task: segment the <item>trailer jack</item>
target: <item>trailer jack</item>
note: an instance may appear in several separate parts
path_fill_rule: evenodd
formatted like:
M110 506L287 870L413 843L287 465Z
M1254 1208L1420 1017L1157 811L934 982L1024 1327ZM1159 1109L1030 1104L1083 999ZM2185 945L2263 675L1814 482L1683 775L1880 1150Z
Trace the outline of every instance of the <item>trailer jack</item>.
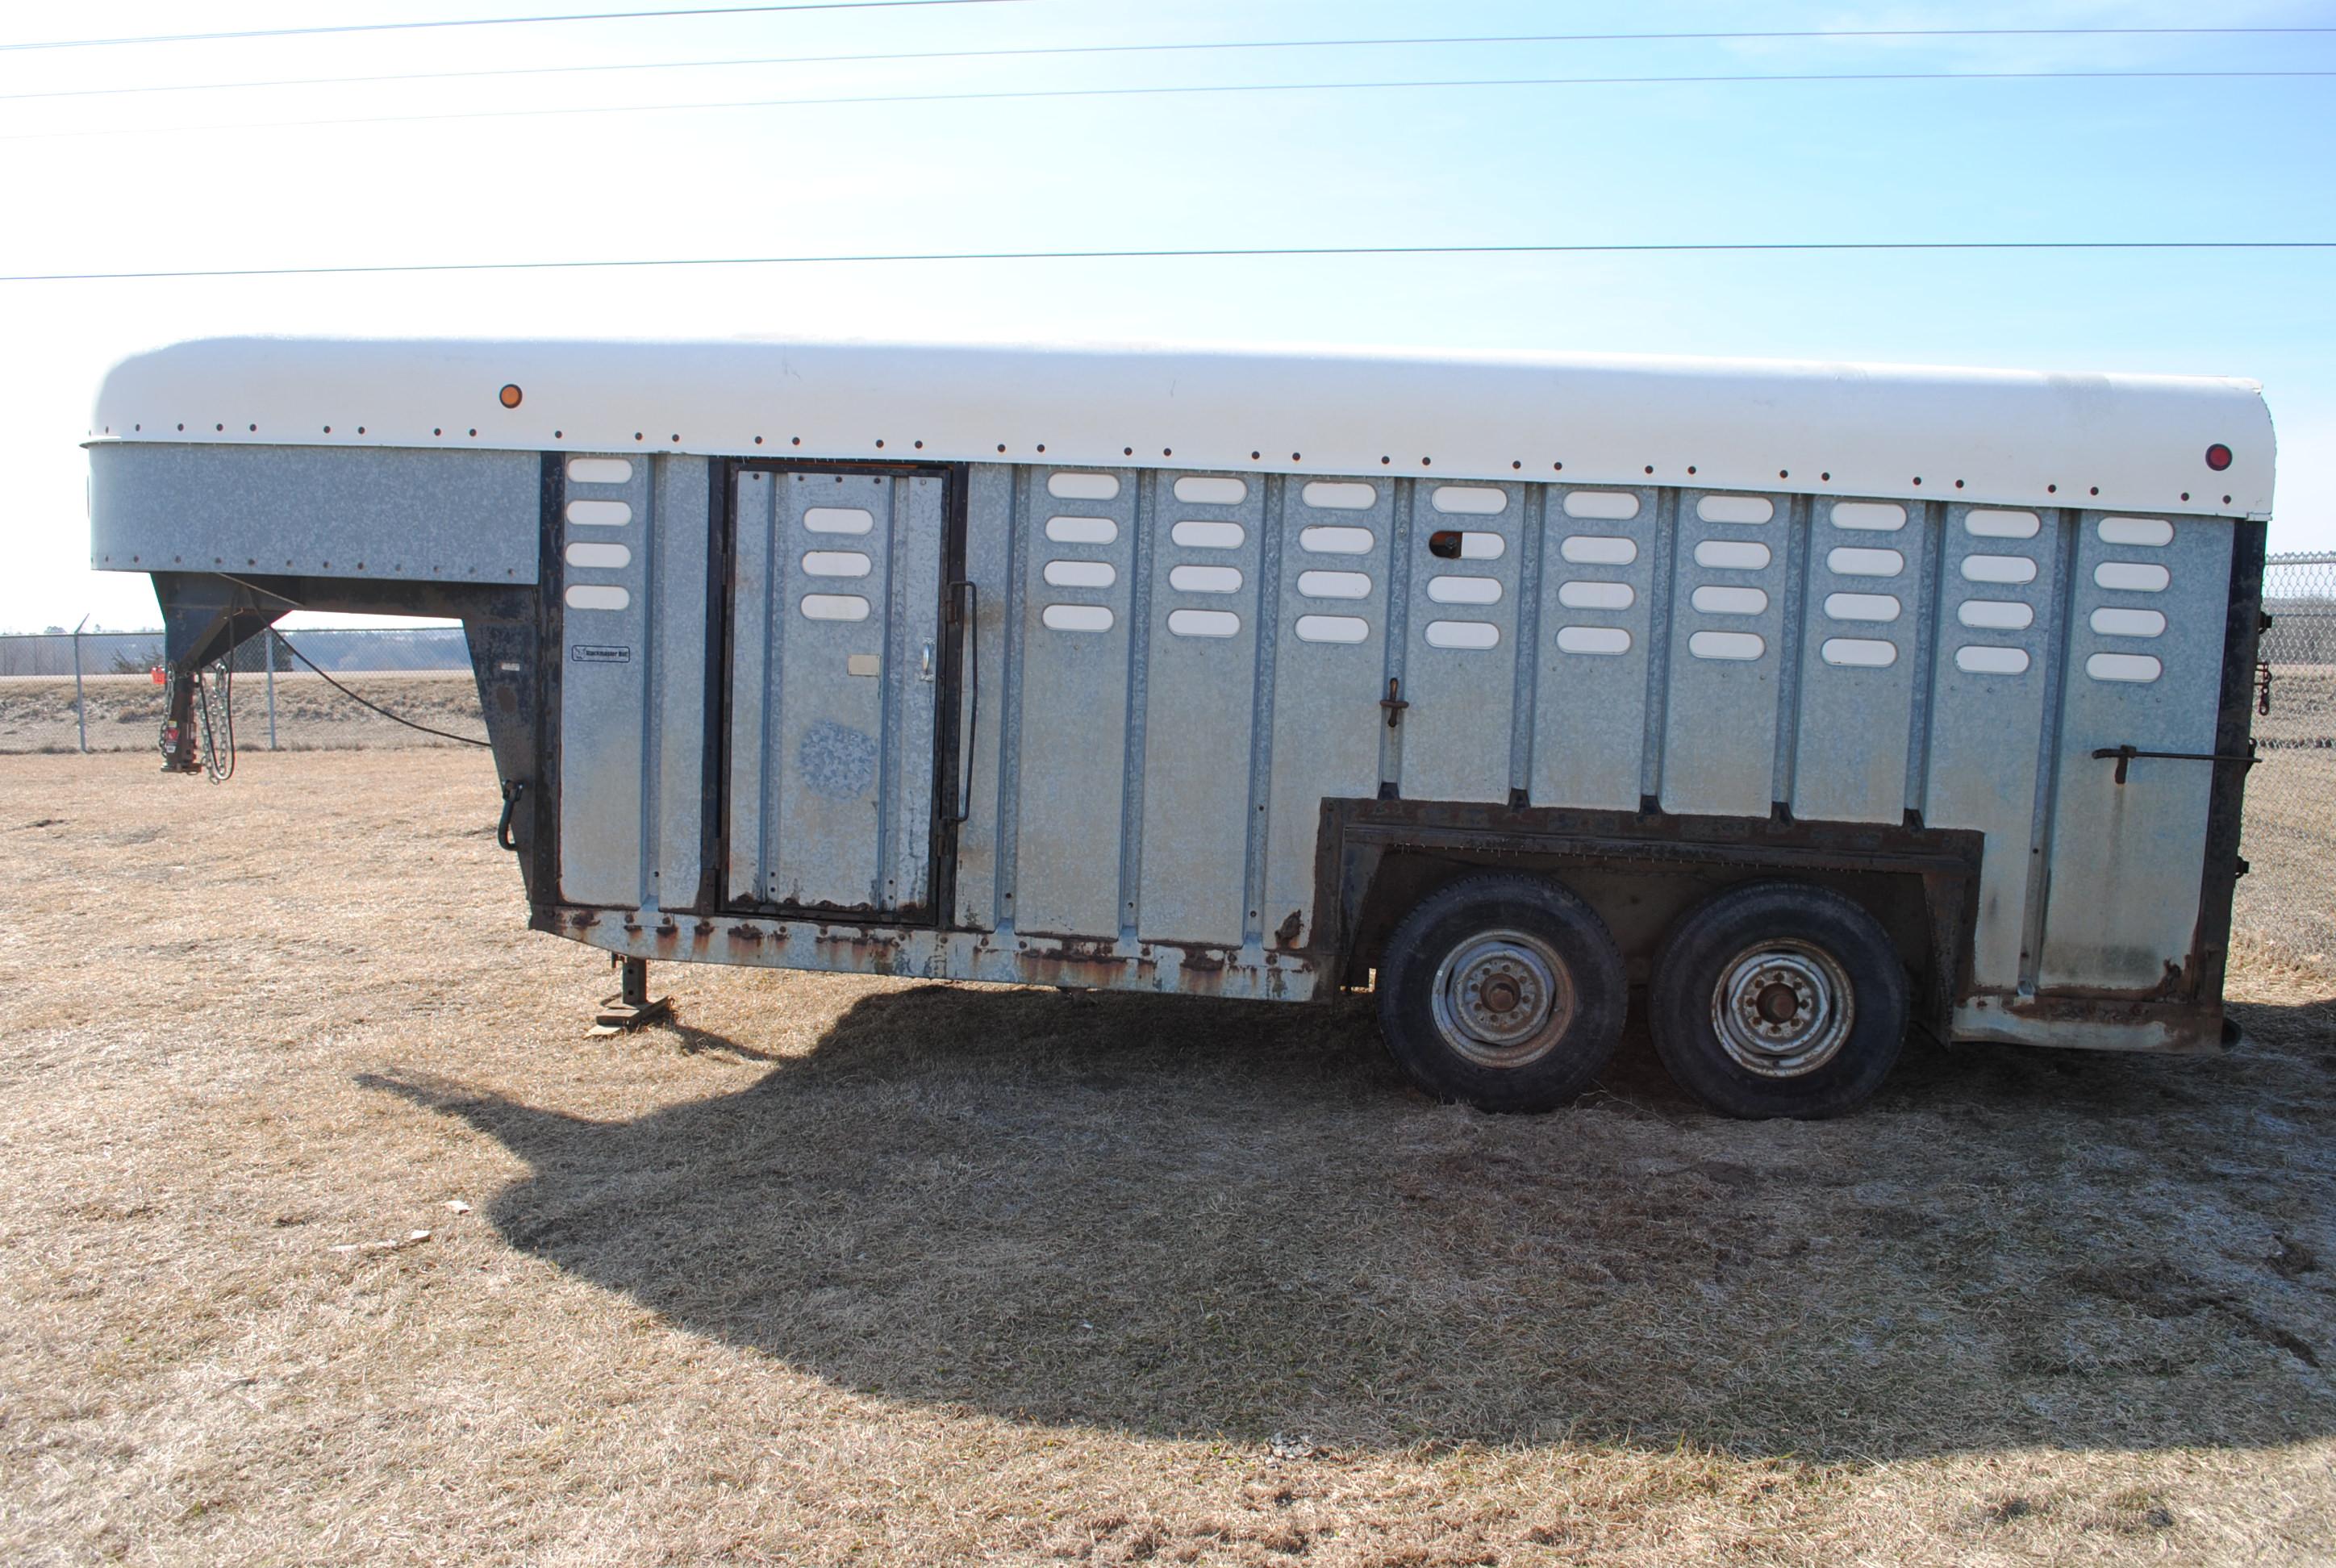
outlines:
M605 1037L628 1031L673 1017L670 998L649 998L647 979L648 960L640 958L611 955L621 970L620 991L601 1000L596 1011L594 1026L589 1032L592 1037Z

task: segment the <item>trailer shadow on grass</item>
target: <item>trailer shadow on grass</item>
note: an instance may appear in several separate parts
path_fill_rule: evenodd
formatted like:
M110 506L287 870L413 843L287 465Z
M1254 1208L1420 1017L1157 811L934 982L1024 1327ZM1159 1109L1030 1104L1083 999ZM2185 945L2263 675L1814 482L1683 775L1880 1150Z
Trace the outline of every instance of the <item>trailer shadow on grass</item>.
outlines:
M1582 1105L1548 1117L1492 1117L1431 1103L1403 1086L1377 1048L1366 1005L1309 1008L927 986L866 997L747 1091L596 1124L418 1076L366 1081L471 1122L532 1167L489 1211L510 1243L707 1334L874 1396L1037 1421L1177 1437L1303 1435L1328 1447L1575 1440L1710 1444L1742 1453L1862 1458L2031 1445L2074 1448L2286 1443L2336 1428L2326 1358L2336 1357L2336 1002L2238 1009L2259 1045L2228 1059L2175 1061L1995 1049L1913 1052L1873 1108L1835 1124L1732 1124L1704 1115L1666 1082L1641 1038Z

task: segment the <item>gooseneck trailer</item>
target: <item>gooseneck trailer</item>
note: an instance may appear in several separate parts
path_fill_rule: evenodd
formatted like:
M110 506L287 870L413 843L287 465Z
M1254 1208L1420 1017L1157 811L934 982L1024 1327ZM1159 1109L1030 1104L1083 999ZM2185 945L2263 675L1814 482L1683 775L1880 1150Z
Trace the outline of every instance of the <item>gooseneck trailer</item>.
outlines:
M1663 1059L1688 1089L1730 1115L1825 1115L1870 1096L1914 1028L1936 1038L2180 1052L2218 1047L2274 452L2260 388L2237 381L1644 359L829 345L221 340L138 355L107 377L90 433L95 566L151 574L168 624L166 766L198 768L207 670L292 609L459 617L465 627L532 926L637 960L679 960L1296 1000L1371 986L1392 1052L1430 1090L1491 1108L1543 1108L1581 1090L1613 1052L1636 989Z

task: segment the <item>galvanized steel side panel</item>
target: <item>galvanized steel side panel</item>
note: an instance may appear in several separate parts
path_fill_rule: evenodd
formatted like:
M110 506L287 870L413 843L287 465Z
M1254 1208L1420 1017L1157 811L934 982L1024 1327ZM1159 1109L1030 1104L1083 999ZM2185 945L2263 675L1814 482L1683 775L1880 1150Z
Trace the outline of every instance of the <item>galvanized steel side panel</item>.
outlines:
M1018 519L1022 589L1018 710L1006 719L1016 727L1014 924L1024 930L1111 937L1120 930L1122 811L1126 764L1131 610L1140 473L1135 470L1065 471L1026 469L1024 514Z
M2119 786L2113 762L2093 758L2094 750L2126 745L2146 750L2212 754L2215 741L2231 553L2230 524L2218 521L2079 513L2044 938L2039 984L2147 990L2185 962L2195 933L2200 885L2199 866L2214 765L2190 761L2136 759Z
M1150 592L1139 648L1144 701L1141 790L1140 879L1134 908L1123 917L1146 938L1239 946L1245 928L1244 884L1260 612L1270 616L1279 598L1259 570L1265 541L1266 483L1259 478L1169 472L1150 475L1144 513Z
M1517 676L1520 574L1527 509L1522 484L1454 484L1419 478L1408 482L1407 523L1398 533L1398 547L1408 553L1408 581L1402 697L1410 704L1403 717L1401 785L1406 799L1505 803L1511 789L1513 695ZM1440 533L1484 541L1482 553L1445 559L1430 548Z
M563 586L561 603L551 609L560 628L560 884L567 901L586 904L637 908L644 899L643 873L646 700L650 654L650 561L657 533L657 489L647 460L575 456L564 463L562 511L558 529Z
M1533 736L1528 798L1541 805L1636 810L1640 803L1646 734L1645 709L1650 658L1659 660L1655 627L1658 498L1656 489L1585 492L1600 499L1575 504L1592 515L1572 516L1566 506L1573 487L1545 487Z
M1676 494L1675 555L1671 589L1668 692L1660 795L1663 809L1679 813L1767 817L1773 801L1783 676L1784 609L1793 556L1788 498L1721 496L1694 490ZM1762 521L1720 521L1740 515L1733 507L1703 504L1739 500L1769 502L1771 515Z
M1390 735L1380 702L1385 691L1397 486L1384 480L1372 484L1366 505L1329 505L1366 500L1362 491L1316 491L1316 505L1307 502L1309 481L1274 478L1269 521L1279 521L1279 566L1260 613L1277 615L1260 923L1277 947L1298 947L1309 940L1315 922L1315 862L1322 799L1376 796L1382 779L1382 739Z
M668 456L655 459L655 531L647 543L650 614L647 708L652 828L646 885L646 908L693 909L702 879L701 831L710 804L703 784L706 754L710 463L701 457Z
M1919 709L1916 695L1922 677L1921 638L1933 552L1924 509L1880 502L1815 501L1806 553L1801 667L1791 803L1796 819L1898 823L1905 813L1910 735Z
M1104 941L1139 964L1154 941L1251 953L1311 941L1319 801L1376 793L1392 773L1409 799L1504 799L1521 777L1534 804L1630 809L1651 780L1669 812L1760 817L1780 789L1799 818L1888 823L1913 808L1931 824L1986 833L1973 978L1987 991L2155 985L2190 943L2210 768L2140 762L2121 791L2093 747L2211 750L2229 542L2217 526L2177 519L2158 545L2101 535L2102 516L1745 493L1099 470L978 465L967 505L967 570L981 586L973 642L981 678L958 872L958 921ZM920 678L945 542L941 482L845 474L871 495L870 535L840 542L801 534L810 489L836 489L836 474L746 474L738 495L734 702L771 727L769 745L734 745L734 871L833 861L861 902L910 902L922 890L936 687ZM564 669L563 881L571 902L624 904L695 870L686 806L702 723L682 661L703 632L703 481L676 465L650 494L638 473L604 494L632 502L641 552L628 569L572 571L572 581L634 589L628 606L590 612L600 649ZM798 799L803 726L862 697L879 779L841 821ZM837 625L801 623L802 553L819 543L867 549L870 649L822 648ZM1393 733L1379 705L1394 675L1408 705ZM2136 656L2159 661L2155 680L2117 680ZM798 872L772 896L822 902ZM881 676L851 676L851 655L881 652ZM653 794L620 785L639 776L647 735ZM2168 567L2161 588L2112 570ZM1485 632L1452 645L1455 620Z
M2029 870L2039 828L2038 800L2050 674L2061 650L2062 598L2055 513L2020 513L2037 521L2037 532L2026 539L1971 531L1971 513L1999 511L1958 504L1946 507L1940 570L1939 638L1932 700L1928 774L1923 790L1923 819L1933 827L1973 829L1984 833L1980 908L1972 952L1973 980L1983 989L2014 989L2021 979ZM1982 517L1981 529L2026 526Z
M151 443L93 444L91 448L92 566L102 570L230 571L352 579L527 584L537 580L540 536L540 457L532 452L462 452L259 445L239 447Z
M767 698L772 669L774 607L783 602L784 559L774 551L780 490L774 472L751 469L736 475L732 502L728 776L726 780L727 851L725 878L726 895L735 900L759 898L774 835L765 772L770 745L770 705Z

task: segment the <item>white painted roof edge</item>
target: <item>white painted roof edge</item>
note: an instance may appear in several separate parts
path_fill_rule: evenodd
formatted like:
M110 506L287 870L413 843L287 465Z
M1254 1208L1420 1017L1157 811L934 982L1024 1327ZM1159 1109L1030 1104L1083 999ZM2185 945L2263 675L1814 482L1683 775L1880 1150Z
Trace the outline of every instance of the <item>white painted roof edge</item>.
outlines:
M952 461L1648 485L2264 517L2272 511L2275 439L2259 383L2233 379L1634 356L731 340L709 342L225 338L185 343L130 357L109 372L97 398L90 440ZM2234 454L2227 471L2213 472L2205 454L2218 443ZM522 389L516 410L498 402L505 385Z

